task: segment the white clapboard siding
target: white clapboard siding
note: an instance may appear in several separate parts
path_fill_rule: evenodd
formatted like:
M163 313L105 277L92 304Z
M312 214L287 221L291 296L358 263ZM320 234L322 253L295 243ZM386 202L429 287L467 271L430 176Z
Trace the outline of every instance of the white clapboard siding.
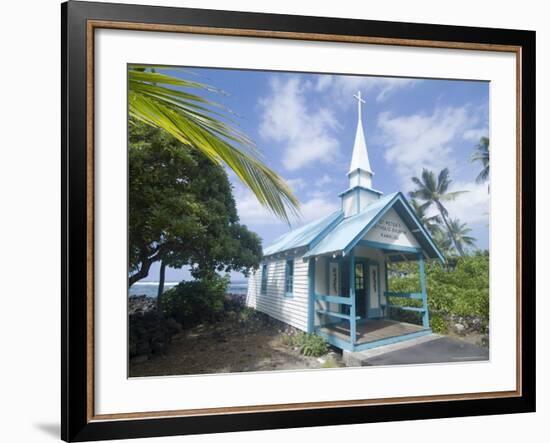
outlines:
M260 267L249 279L246 302L247 306L254 308L261 312L263 312L274 318L291 325L303 331L307 331L308 308L308 263L303 261L301 256L294 256L294 274L293 297L285 296L284 289L285 277L286 259L267 261L267 289L265 294L261 294L261 276L264 262Z

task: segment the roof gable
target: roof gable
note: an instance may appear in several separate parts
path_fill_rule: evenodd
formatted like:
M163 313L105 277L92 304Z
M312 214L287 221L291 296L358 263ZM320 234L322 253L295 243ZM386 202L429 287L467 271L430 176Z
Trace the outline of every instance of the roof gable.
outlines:
M420 245L409 227L402 219L393 207L390 207L382 217L373 226L364 236L362 240L379 243L385 243L397 247L416 248L420 248Z
M392 208L409 230L405 236L412 235L414 239L422 250L428 257L443 260L442 255L426 230L402 194L398 192L389 195L368 206L366 210L354 216L344 219L327 234L318 244L305 254L304 258L317 255L328 254L346 254L373 229L375 228L379 220Z

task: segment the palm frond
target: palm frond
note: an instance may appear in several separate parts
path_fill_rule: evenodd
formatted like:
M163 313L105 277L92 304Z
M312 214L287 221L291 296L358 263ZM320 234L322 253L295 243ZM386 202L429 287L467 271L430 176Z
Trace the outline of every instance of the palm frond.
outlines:
M459 195L470 192L466 190L467 191L458 191L448 192L444 194L439 196L439 199L442 201L452 201L456 199Z
M462 250L466 246L474 246L476 242L476 239L468 234L473 230L468 227L466 223L463 223L457 218L450 220L449 225L450 230L449 234L453 236L457 243L457 247Z
M480 162L482 166L482 169L476 178L476 183L483 183L489 179L490 171L490 159L489 138L485 137L481 137L480 141L476 146L471 156L470 161L473 162Z
M478 185L487 181L489 177L489 166L483 168L478 175L475 180Z
M199 150L214 163L227 165L248 188L253 192L260 204L272 211L275 215L289 223L289 214L299 215L299 203L284 180L262 162L258 151L250 139L232 126L220 119L225 117L225 113L214 111L212 108L225 112L225 107L188 91L197 90L221 93L219 89L197 82L170 76L165 74L130 68L128 72L128 90L129 116L150 125L164 130L179 140L186 147Z
M425 169L423 169L422 174L422 182L424 187L431 192L435 191L437 189L435 177L432 171Z
M438 176L437 184L437 188L438 194L442 195L446 193L452 181L450 180L448 168L443 168L440 172Z

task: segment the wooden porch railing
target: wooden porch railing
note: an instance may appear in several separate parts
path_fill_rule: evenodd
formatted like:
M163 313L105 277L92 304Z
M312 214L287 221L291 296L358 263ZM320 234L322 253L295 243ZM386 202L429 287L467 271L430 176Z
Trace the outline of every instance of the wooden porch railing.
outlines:
M327 307L327 309L316 309L316 313L320 315L324 315L336 318L342 320L346 320L350 322L350 330L356 329L354 327L355 321L361 319L357 315L354 322L353 316L351 314L345 314L340 312L336 312L331 310ZM330 303L352 307L353 303L352 298L348 297L335 296L331 295L315 294L315 300ZM354 344L354 340L350 336L350 342Z
M385 291L384 294L385 294L387 303L386 308L400 309L401 310L420 313L423 314L423 327L429 327L428 312L427 299L424 293L410 292L403 292ZM399 305L389 304L389 297L393 297L406 299L413 300L420 300L424 303L422 307L405 306Z
M323 301L329 303L334 303L340 305L352 306L352 300L348 297L335 296L329 295L315 294L316 301ZM316 309L316 313L321 315L325 315L340 319L351 320L352 316L344 313L332 311L328 309ZM356 320L361 318L356 316Z

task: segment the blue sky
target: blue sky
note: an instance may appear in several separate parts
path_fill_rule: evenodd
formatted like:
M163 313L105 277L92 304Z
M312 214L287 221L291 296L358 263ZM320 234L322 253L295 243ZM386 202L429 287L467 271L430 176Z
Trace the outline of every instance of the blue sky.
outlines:
M452 189L469 191L447 205L451 216L467 222L480 248L488 248L489 198L486 184L476 185L475 180L481 165L470 163L470 156L480 137L489 135L489 86L488 82L314 74L192 68L195 75L190 78L223 89L224 95L205 91L205 96L224 105L236 114L234 118L242 131L252 138L261 151L264 161L288 182L302 205L302 218L291 221L293 228L328 214L340 208L339 193L348 187L347 177L357 122L357 103L353 96L359 89L366 102L363 106L363 123L371 166L374 172L373 187L387 194L399 190L406 193L413 188L411 177L420 175L423 167L438 172L448 166L453 182ZM229 176L234 188L234 193L241 222L260 235L265 245L289 230L288 225L276 218L258 204L253 196L230 171ZM167 281L190 278L186 270L167 270ZM158 266L151 269L148 280L158 280ZM189 78L183 71L170 70L169 74Z

